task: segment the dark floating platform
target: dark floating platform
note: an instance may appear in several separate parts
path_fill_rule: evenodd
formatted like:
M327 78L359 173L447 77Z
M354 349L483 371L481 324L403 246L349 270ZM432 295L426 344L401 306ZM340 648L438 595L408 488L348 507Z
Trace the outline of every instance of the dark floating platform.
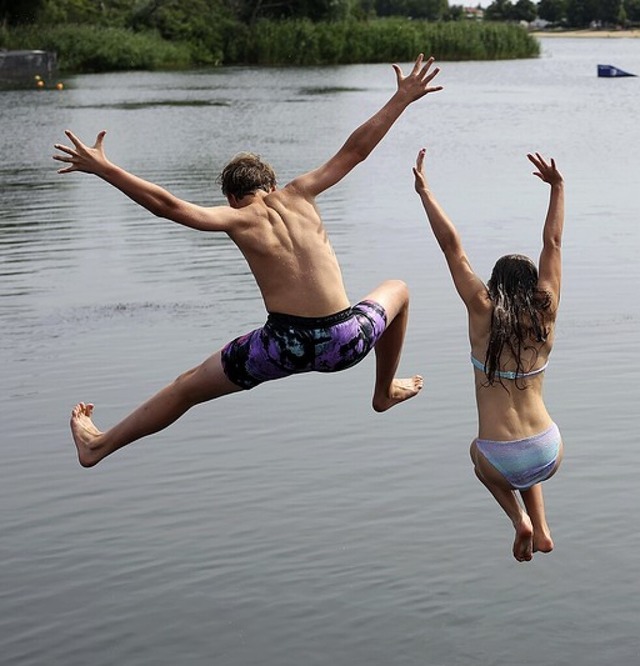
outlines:
M621 69L611 65L606 65L598 64L597 69L598 73L598 77L610 78L619 77L635 77L636 75L625 71Z
M56 53L39 50L30 50L16 51L0 50L0 89L48 87L52 83L57 74Z

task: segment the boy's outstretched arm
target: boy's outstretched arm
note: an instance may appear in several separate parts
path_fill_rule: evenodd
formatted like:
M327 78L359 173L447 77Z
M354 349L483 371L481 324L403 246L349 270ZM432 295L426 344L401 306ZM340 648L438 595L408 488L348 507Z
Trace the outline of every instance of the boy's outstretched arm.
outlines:
M106 131L100 131L93 146L86 145L68 129L64 132L74 147L57 144L53 145L60 153L54 155L53 159L66 164L57 171L62 174L77 171L96 175L123 192L127 196L156 216L166 218L192 228L210 231L226 231L236 214L234 210L225 206L207 208L195 205L180 199L161 187L132 174L114 164L106 157L103 145Z
M397 64L392 65L396 76L397 88L395 92L383 107L353 132L336 154L320 167L298 177L291 182L288 187L293 187L306 197L314 197L340 181L346 175L359 163L365 160L386 134L407 107L413 102L430 93L442 90L442 86L432 86L431 83L440 71L438 67L432 68L434 61L433 56L424 61L424 55L420 53L409 74L405 77Z

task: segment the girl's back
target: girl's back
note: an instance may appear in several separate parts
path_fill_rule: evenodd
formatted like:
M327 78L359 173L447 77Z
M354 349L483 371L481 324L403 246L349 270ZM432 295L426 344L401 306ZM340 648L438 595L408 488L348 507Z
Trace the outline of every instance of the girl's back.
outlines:
M543 386L545 373L553 343L555 313L548 310L539 313L543 323L543 340L537 340L528 335L517 340L517 332L533 331L529 321L522 322L515 318L514 327L517 331L511 333L511 339L504 342L502 347L492 339L492 325L495 321L495 304L487 290L486 299L479 311L469 310L470 363L473 367L480 438L501 441L506 441L524 438L540 432L550 425L551 420L543 399ZM489 358L491 345L496 361L492 369ZM518 356L514 355L512 347L520 351Z

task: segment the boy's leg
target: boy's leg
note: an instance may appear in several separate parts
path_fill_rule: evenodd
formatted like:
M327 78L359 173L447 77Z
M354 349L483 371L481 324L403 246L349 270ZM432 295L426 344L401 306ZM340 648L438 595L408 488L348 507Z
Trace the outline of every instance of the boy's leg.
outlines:
M474 440L471 445L470 454L473 462L476 475L493 496L512 522L516 533L513 548L513 556L520 562L532 560L534 530L531 519L519 502L515 492L504 478L486 459L478 449Z
M372 300L378 303L384 308L387 315L387 327L375 346L376 364L376 378L372 403L374 410L381 412L386 410L398 403L416 395L423 388L423 378L419 375L415 375L411 378L399 379L395 377L401 355L408 320L409 304L409 292L406 284L399 280L387 280L362 300Z
M73 408L71 419L71 428L78 452L79 461L82 466L91 467L110 454L136 440L159 431L169 426L195 405L242 389L227 378L222 368L220 350L200 365L184 373L136 409L116 425L104 432L99 431L91 420L93 404L80 403Z

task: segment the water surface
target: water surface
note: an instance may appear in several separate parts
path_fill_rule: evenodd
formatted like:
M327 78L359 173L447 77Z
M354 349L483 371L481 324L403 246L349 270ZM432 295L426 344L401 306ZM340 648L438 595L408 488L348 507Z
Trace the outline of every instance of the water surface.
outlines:
M96 424L107 427L151 393L265 317L258 292L238 250L224 237L200 234L152 217L97 179L82 174L58 175L50 154L67 126L88 142L105 127L107 155L128 169L200 204L222 203L214 176L233 153L249 147L272 162L282 182L323 162L390 94L396 82L390 66L374 65L309 69L230 69L191 73L137 73L82 76L66 81L66 90L5 92L0 95L0 275L2 469L0 487L1 524L0 647L4 664L274 665L590 665L634 663L640 654L637 584L640 573L636 490L640 319L638 106L640 79L597 79L598 61L640 73L640 44L635 40L545 40L539 60L442 64L443 91L411 106L369 160L319 201L354 301L387 277L405 278L412 291L411 321L401 371L426 375L426 388L419 397L381 416L371 412L373 357L345 374L295 377L196 408L171 429L116 454L89 472L78 467L68 430L69 409L78 399L96 402ZM513 529L475 478L467 454L476 423L464 313L413 190L411 167L420 146L428 145L428 170L433 189L458 226L476 270L487 276L497 256L514 250L537 256L548 196L524 155L534 149L556 158L568 185L562 313L546 385L548 404L566 439L566 462L544 491L557 550L521 566L509 555Z

